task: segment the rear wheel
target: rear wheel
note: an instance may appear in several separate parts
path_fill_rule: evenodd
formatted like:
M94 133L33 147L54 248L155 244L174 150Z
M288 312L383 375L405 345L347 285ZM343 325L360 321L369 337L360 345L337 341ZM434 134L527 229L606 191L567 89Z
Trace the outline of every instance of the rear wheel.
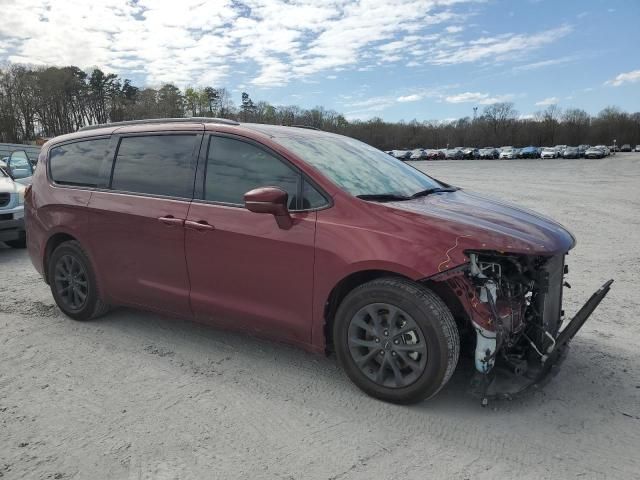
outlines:
M76 320L87 320L99 317L108 311L108 306L100 299L93 269L87 256L77 241L69 241L61 244L52 252L48 265L48 279L54 299L59 308L68 316Z
M381 400L403 404L413 403L433 396L446 384L455 369L459 354L459 336L455 322L449 310L439 297L425 287L404 279L390 277L373 280L354 289L342 302L337 312L334 327L334 343L339 362L353 382L366 393Z

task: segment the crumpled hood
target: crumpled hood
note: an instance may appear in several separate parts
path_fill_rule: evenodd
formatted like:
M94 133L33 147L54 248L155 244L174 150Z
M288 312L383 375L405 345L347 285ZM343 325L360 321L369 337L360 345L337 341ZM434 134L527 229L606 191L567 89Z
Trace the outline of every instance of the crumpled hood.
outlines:
M408 201L390 202L384 205L397 209L419 214L436 229L449 231L464 240L465 248L472 248L510 252L547 255L566 252L575 246L575 238L560 224L542 215L524 208L478 194L459 190L454 192L438 193Z

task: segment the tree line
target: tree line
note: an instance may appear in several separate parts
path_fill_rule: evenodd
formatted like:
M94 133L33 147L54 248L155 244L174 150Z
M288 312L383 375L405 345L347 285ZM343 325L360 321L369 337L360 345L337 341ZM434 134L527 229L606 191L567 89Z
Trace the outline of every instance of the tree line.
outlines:
M616 107L607 107L594 117L577 107L562 110L554 104L528 118L521 118L511 102L488 105L475 117L466 117L453 121L433 121L387 122L380 118L365 120L348 120L340 113L320 107L306 109L295 106L272 105L265 101L255 101L244 91L239 104L235 104L229 90L212 86L181 89L170 83L154 88L134 86L130 80L96 69L86 72L77 67L33 67L21 65L8 65L0 70L0 142L26 143L40 137L50 137L75 131L81 126L135 119L195 116L230 118L238 121L288 125L305 125L354 137L382 149L430 147L435 148L462 146L497 146L611 144L615 138L618 144L640 144L640 112L628 113Z

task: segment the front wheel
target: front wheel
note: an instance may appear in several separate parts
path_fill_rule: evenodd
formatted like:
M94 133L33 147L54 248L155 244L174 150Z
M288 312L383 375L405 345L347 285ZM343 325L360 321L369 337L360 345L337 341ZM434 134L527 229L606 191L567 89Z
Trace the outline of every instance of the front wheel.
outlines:
M337 311L333 332L334 343L339 363L353 382L370 396L389 402L403 404L414 403L433 396L448 382L458 362L460 343L457 327L450 311L438 296L425 287L405 279L389 277L374 280L360 286L348 294Z

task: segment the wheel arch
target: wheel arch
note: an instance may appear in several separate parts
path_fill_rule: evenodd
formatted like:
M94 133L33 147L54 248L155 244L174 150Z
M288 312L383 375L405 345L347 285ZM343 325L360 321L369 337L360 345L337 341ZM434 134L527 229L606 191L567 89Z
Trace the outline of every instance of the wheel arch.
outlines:
M43 276L46 283L49 284L48 271L48 263L52 253L58 246L65 242L70 241L78 241L78 239L72 235L68 233L64 232L57 232L49 237L46 242L43 257Z
M446 282L438 282L430 280L416 280L395 271L380 269L369 269L353 272L343 278L333 287L325 304L323 319L324 323L323 329L325 345L325 353L333 352L333 327L335 315L342 300L353 290L359 286L372 280L383 277L390 277L401 278L428 288L444 302L451 312L462 336L467 341L470 322L462 304L456 294Z
M333 350L333 326L336 312L343 299L353 290L359 286L372 280L383 277L392 277L401 278L413 281L411 278L393 271L380 269L369 269L356 271L349 274L336 283L330 292L326 302L323 314L324 325L323 329L325 345L325 352L328 353Z

